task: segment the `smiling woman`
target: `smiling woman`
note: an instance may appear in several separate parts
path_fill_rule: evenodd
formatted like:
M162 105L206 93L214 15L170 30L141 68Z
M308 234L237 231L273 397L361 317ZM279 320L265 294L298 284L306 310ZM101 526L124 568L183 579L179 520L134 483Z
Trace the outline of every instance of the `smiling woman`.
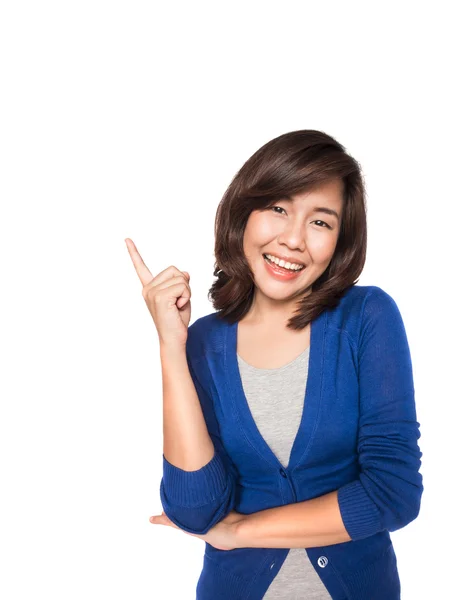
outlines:
M360 166L335 139L320 131L304 130L287 133L268 142L250 157L235 176L219 204L215 222L215 281L208 292L215 311L189 324L187 334L180 324L186 317L176 299L189 303L190 291L186 281L176 269L160 278L160 299L167 295L170 317L164 338L187 341L182 349L167 343L161 353L164 387L164 444L161 500L164 511L155 522L201 538L205 543L204 560L196 591L197 600L250 598L256 600L290 600L295 597L322 600L352 598L359 600L400 600L401 585L390 533L407 525L418 516L423 489L411 357L402 316L392 296L377 286L356 285L365 263L367 236L365 193ZM163 310L152 281L148 293L153 311Z

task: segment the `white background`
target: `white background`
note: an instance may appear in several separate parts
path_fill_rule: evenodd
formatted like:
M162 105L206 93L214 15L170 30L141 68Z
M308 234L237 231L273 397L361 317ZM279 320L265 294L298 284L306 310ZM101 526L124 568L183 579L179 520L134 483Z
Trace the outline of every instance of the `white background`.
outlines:
M264 143L286 131L317 128L335 137L362 164L367 186L369 238L367 263L359 284L380 286L396 299L406 325L413 361L425 490L418 519L392 535L405 600L427 598L431 589L447 590L447 504L444 488L447 471L448 340L446 282L449 230L447 169L448 137L446 74L447 35L442 2L214 2L58 1L3 1L0 8L1 294L0 542L1 558L0 596L4 599L194 599L205 542L176 529L149 524L148 516L161 513L159 488L162 471L162 397L158 337L123 239L131 237L154 275L171 264L191 274L193 321L214 310L206 295L213 280L213 226L216 209L227 185L246 159Z

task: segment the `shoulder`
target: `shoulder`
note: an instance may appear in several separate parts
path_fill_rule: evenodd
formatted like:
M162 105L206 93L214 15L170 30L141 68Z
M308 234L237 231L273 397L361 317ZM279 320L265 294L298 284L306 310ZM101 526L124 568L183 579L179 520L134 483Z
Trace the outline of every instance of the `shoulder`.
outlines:
M358 309L363 312L370 311L379 311L391 307L397 306L396 302L390 294L379 286L371 285L353 285L344 295L342 300L347 309L357 310Z
M392 296L381 287L373 285L352 285L344 294L341 298L339 304L334 308L328 311L328 326L333 327L345 332L354 340L359 339L360 332L363 330L367 323L384 320L391 322L401 322L401 316L396 302Z
M352 286L347 289L342 297L343 300L350 301L364 300L370 297L378 298L382 298L391 297L385 290L378 286L374 285L356 285L358 284Z

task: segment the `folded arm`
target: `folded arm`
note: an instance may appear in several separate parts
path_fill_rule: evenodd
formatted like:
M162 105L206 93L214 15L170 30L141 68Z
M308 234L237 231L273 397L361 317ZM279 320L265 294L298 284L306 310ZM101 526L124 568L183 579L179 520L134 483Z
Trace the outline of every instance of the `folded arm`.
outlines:
M241 521L236 526L236 547L287 548L305 548L330 545L349 541L351 540L342 520L338 503L337 492L334 491L319 497L301 502L263 510L242 517Z

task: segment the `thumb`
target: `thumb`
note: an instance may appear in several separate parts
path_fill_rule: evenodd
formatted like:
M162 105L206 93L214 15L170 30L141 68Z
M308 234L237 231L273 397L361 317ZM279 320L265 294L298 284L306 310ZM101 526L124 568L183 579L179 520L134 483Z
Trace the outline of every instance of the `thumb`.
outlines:
M163 511L162 514L158 515L151 516L149 519L151 523L160 524L168 524L168 519Z

